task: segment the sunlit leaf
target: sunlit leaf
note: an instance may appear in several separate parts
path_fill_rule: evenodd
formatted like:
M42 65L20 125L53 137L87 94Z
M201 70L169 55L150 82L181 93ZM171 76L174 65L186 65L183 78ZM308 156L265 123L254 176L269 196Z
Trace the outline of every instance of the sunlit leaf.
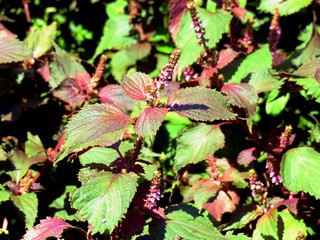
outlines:
M248 126L250 132L252 128L252 123L254 116L256 112L256 108L258 104L258 95L254 88L254 87L249 84L245 83L227 83L229 84L225 84L220 91L228 95L227 96L231 104L241 108L245 108L246 113L247 124Z
M176 37L176 43L177 47L181 50L181 56L179 62L179 67L182 69L192 64L197 58L204 50L203 46L198 45L199 40L196 36L195 30L194 29L190 12L188 11L181 17L180 21L180 25L178 33ZM208 39L207 44L209 48L213 48L218 43L222 36L226 31L228 25L231 20L232 16L225 12L212 12L204 9L198 8L198 16L202 21L201 25L205 28L205 33L204 37Z
M282 96L278 96L280 92L279 90L272 90L268 95L265 107L266 112L268 115L275 116L279 115L285 108L290 98L290 94L288 92L286 95Z
M202 123L195 126L187 129L183 131L177 140L177 146L174 165L176 170L178 170L188 164L194 164L199 162L203 160L211 154L224 146L225 142L225 138L219 126L211 125L207 125Z
M259 219L257 223L257 228L262 235L267 236L271 236L275 238L276 239L278 239L278 233L277 235L278 229L278 213L277 209L271 209L261 217Z
M283 81L279 80L272 76L270 72L266 69L258 69L252 73L249 82L249 84L253 86L255 89L257 93L266 92L268 92L274 90L281 88L280 87L283 83Z
M126 95L132 98L132 99L139 100L141 101L146 99L149 88L155 87L152 79L146 74L139 72L134 72L136 73L131 73L127 76L123 75L122 78L121 86Z
M284 212L279 212L278 214L281 218L284 224L284 229L282 239L285 240L296 239L303 233L304 237L308 235L308 228L302 218L300 220L294 217L287 211Z
M167 108L159 108L155 107L153 108L147 108L142 111L135 125L135 130L139 136L146 137L150 136L154 136L160 127L163 121L165 116L169 109Z
M114 149L110 147L111 148L99 147L94 147L80 156L79 159L81 164L83 165L95 163L99 163L104 164L108 166L109 165L119 157L119 153ZM122 153L123 157L127 151L131 149L133 149L133 144L132 144L128 142L122 141L119 147L119 151Z
M176 40L176 36L177 34L178 33L180 20L182 16L187 10L187 0L173 0L171 1L170 2L170 15L169 30L174 41Z
M106 50L115 49L121 49L125 47L129 46L137 42L137 40L130 36L130 31L132 30L132 26L130 24L130 16L128 15L119 15L117 16L107 20L104 27L102 36L94 54L93 58L97 57L101 53Z
M280 171L283 182L286 188L293 192L297 192L302 191L307 192L312 195L319 199L320 197L320 190L318 186L318 182L320 181L320 177L319 173L320 169L320 165L318 164L320 160L320 154L311 147L297 147L289 150L285 153L281 162Z
M82 169L79 174L79 179L83 185L73 193L70 198L73 207L77 209L84 218L88 220L93 227L93 234L98 232L102 233L107 230L111 233L114 228L122 218L126 212L135 193L137 188L137 182L138 176L132 172L124 174L114 174L110 172L106 172L102 171L98 172L94 170Z
M320 36L319 32L318 27L312 24L307 27L300 35L300 39L298 40L304 40L306 37L308 41L305 47L302 51L300 55L292 60L293 63L297 66L299 66L304 63L316 57L320 56ZM307 30L311 29L312 27L313 31L312 35L308 38L308 32L312 32Z
M74 78L76 74L77 73L81 72L85 72L85 70L83 66L77 61L70 56L67 52L60 48L57 44L53 42L53 44L55 51L55 57L54 61L50 63L50 67L51 73L49 81L49 83L52 88L56 88L61 82L67 78Z
M22 61L29 58L32 58L32 53L30 49L26 46L24 42L17 40L19 39L8 37L4 37L0 38L0 53L1 51L0 58L0 64L6 63L17 62Z
M216 68L221 69L223 68L235 59L239 54L239 53L230 48L228 48L220 51L218 60Z
M26 194L18 195L19 196L12 195L11 194L10 199L13 203L19 210L22 213L25 220L25 224L27 229L28 229L32 228L38 213L38 199L35 193L24 193Z
M25 143L25 151L29 158L35 156L40 153L45 154L45 150L43 145L40 139L37 135L32 135L29 131L27 134L27 139L28 139Z
M216 193L217 193L221 186L220 182L212 180L213 179L203 179L199 181L190 189L190 190L193 196L194 203L197 208L202 209L204 204L211 198L215 197Z
M219 92L212 89L205 88L199 87L194 87L192 88L185 88L180 90L173 93L168 96L168 104L171 109L169 110L176 112L181 115L188 118L199 121L212 121L220 119L223 120L229 119L235 117L235 114L229 111L229 103L226 97Z
M236 72L229 81L229 82L233 82L240 83L242 79L244 79L249 74L260 69L271 69L272 67L272 56L270 52L269 47L268 45L264 45L263 47L255 51L247 56L242 62L238 68Z
M279 0L262 0L259 5L259 9L265 12L274 13L274 9L278 7L280 16L284 16L293 14L306 7L310 4L311 4L312 0L289 0L285 1Z
M245 227L251 222L255 220L260 216L263 215L263 209L260 207L258 206L248 205L237 209L233 214L230 223L230 225L224 228L225 231L235 229L240 229Z
M294 79L290 79L290 81L294 81L297 84L301 86L305 89L307 94L314 98L316 102L320 103L320 82L317 81L313 78L298 78Z
M166 209L166 216L170 219L164 222L155 224L150 226L150 234L153 239L158 239L171 240L179 237L187 240L198 239L206 239L227 240L212 224L209 219L199 214L197 209L189 205L182 205L172 206Z
M87 72L80 72L75 74L74 78L67 78L64 80L62 82L58 87L54 89L53 94L55 97L71 105L71 106L82 103L86 100L87 96L91 91L88 86L90 82L91 77L90 76Z
M151 44L149 43L143 42L145 43L137 43L116 52L113 56L110 63L111 65L111 72L112 74L119 83L122 75L127 72L128 67L132 66L132 65L136 64L137 61L143 59L150 54L151 48Z
M60 238L64 230L64 229L72 227L70 224L58 218L54 217L55 218L48 217L45 219L43 219L39 221L41 222L31 229L27 231L27 233L23 236L23 240L42 240L51 237Z
M24 176L32 165L46 161L47 157L46 153L44 151L40 151L40 152L33 156L28 157L28 156L25 152L16 149L11 151L11 159L15 169L7 172L15 181L15 182L19 182ZM31 151L30 148L29 151Z
M205 203L203 207L205 209L218 221L221 221L222 215L227 212L232 212L237 208L235 207L239 204L240 198L237 194L233 191L228 190L227 193L223 191L219 191L216 198L214 199L212 203Z
M90 146L90 142L99 141L100 139L103 143L105 140L107 145L112 145L115 139L104 139L104 135L124 129L128 126L131 122L123 112L118 108L111 104L104 103L100 104L98 103L93 105L89 105L85 107L74 116L68 123L66 129L67 136L66 137L66 145L73 149L83 144Z
M10 191L6 190L0 183L0 203L5 201L9 200L10 196Z
M120 85L112 84L110 84L103 88L99 91L99 98L102 102L106 103L110 103L118 107L125 113L129 113L137 103L136 101L126 95Z
M52 48L52 42L54 39L56 35L57 29L57 24L58 23L54 22L53 23L47 26L43 26L42 28L36 29L32 28L30 32L25 40L25 42L29 49L33 52L33 56L34 58L38 58L44 54L49 50Z

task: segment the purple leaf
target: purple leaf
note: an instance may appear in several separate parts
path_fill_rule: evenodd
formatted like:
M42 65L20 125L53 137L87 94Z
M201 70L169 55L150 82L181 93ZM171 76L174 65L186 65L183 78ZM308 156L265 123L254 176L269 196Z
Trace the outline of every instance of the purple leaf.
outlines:
M135 126L135 130L139 136L147 137L148 136L154 136L158 130L162 123L164 118L167 113L169 109L167 108L148 108L143 110L138 119Z
M237 57L239 53L230 48L222 50L219 54L219 57L216 68L221 69L228 65L230 63Z
M226 94L227 94L229 101L230 99L231 104L245 109L246 111L247 124L250 131L251 131L253 118L255 114L256 110L256 107L258 103L258 96L256 91L254 87L249 84L245 83L231 83L224 85L220 91Z
M133 99L128 97L124 92L120 85L112 84L102 88L99 92L99 98L102 102L109 103L110 103L120 108L123 112L127 112L131 111L136 103Z
M254 147L247 149L241 151L239 154L237 158L237 162L241 165L245 165L249 164L253 161L257 159L257 155L259 151Z
M181 17L187 10L187 0L173 0L171 1L170 2L170 15L169 30L174 41L176 40L176 36L178 32L179 28L179 24Z
M220 119L222 120L229 119L235 116L228 108L228 102L225 96L219 92L211 89L199 87L192 88L188 88L182 89L169 95L168 100L168 105L170 106L170 110L174 111L183 116L199 121L212 121Z
M142 101L146 99L147 95L147 94L150 90L151 89L155 88L153 81L149 76L143 73L139 72L134 72L136 73L130 73L128 77L124 75L122 77L121 87L126 95L133 99Z
M83 102L87 97L87 94L91 92L88 87L91 78L89 74L86 72L81 72L76 74L74 78L68 78L66 79L54 90L53 95L61 100L66 102L71 105L72 105Z
M28 49L24 42L20 41L17 39L9 37L4 37L0 38L0 53L1 51L0 60L0 64L4 63L8 63L22 61L29 58L32 58L32 53L30 49Z
M23 240L42 240L47 238L50 237L60 238L64 229L72 227L70 224L56 217L53 218L49 217L45 218L47 219L41 220L40 219L40 223L31 229L23 236Z

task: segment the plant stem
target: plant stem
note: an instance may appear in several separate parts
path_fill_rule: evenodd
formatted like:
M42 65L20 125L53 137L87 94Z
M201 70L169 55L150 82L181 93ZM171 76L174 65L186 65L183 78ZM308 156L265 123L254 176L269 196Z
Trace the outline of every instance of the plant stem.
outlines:
M144 141L144 138L142 137L138 137L135 147L134 152L132 158L132 162L135 163L138 158L139 155Z

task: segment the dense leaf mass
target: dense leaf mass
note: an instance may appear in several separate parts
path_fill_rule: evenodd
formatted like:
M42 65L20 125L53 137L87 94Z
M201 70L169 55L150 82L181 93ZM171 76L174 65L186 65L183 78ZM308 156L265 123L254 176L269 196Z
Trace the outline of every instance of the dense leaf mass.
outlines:
M1 0L0 23L0 239L64 239L68 240L143 239L169 239L265 240L320 239L320 197L319 182L320 170L320 47L319 0L263 0L259 1L237 0L173 0L167 1L117 0L69 1L53 0L21 1Z

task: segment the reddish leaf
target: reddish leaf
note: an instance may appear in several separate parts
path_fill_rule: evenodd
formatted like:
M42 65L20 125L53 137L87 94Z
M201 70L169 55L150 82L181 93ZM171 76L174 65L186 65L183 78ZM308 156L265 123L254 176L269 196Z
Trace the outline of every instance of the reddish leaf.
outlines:
M219 119L223 120L231 118L235 116L228 108L228 102L224 95L217 91L211 89L199 87L194 87L192 88L185 88L173 93L168 96L168 104L171 108L171 111L174 111L183 116L199 121L213 121Z
M221 69L228 65L231 62L237 57L239 53L230 48L222 50L219 54L219 57L216 68Z
M81 73L76 73L75 78L68 78L63 81L58 87L58 88L54 89L53 95L58 98L66 102L71 105L72 105L83 102L87 97L88 93L90 93L88 86L90 82L91 77L90 76L87 72L79 72Z
M41 67L37 69L37 71L42 77L45 81L46 82L48 83L50 79L50 72L49 63L47 60L44 65Z
M0 64L4 63L8 63L22 61L29 58L32 58L32 54L30 49L28 49L24 42L18 40L18 39L10 37L4 37L0 38L0 53L1 51L0 60Z
M295 75L303 77L307 77L314 78L315 75L317 70L319 69L320 61L320 57L314 59L312 59L304 63L298 70L294 72Z
M56 217L53 218L49 217L45 218L47 219L41 220L40 219L40 223L31 229L27 231L27 233L23 236L23 240L42 240L47 238L50 237L60 238L64 229L72 227L70 224Z
M249 177L248 173L247 176L244 174L238 171L236 168L230 167L225 171L219 179L220 182L232 182L238 185L239 189L240 187L244 188L247 186L247 182L243 179L248 178L250 178Z
M130 73L128 77L124 75L123 74L122 79L121 86L126 95L132 98L132 99L139 100L141 101L146 99L147 95L147 94L150 90L151 89L155 88L153 81L149 76L143 73L139 72L134 72L136 73Z
M179 28L179 23L182 16L187 10L187 0L173 0L171 1L170 2L170 15L169 30L174 41L176 41L176 36L178 32Z
M12 33L12 32L7 29L1 22L0 24L0 38L7 37L13 38L17 38L17 35Z
M78 144L82 145L86 145L93 146L89 144L92 141L107 140L109 139L104 139L104 135L121 130L127 126L132 123L123 112L118 108L111 104L103 103L105 104L98 104L90 105L85 107L80 111L68 122L66 130L67 135L66 140L65 147L69 147L73 149L79 147ZM113 136L111 139L114 140Z
M135 128L136 131L139 136L147 137L148 136L154 136L161 125L165 116L167 113L169 109L167 108L147 108L141 113L136 123Z
M257 154L260 152L254 147L247 149L241 151L238 156L237 158L237 162L241 165L245 165L249 164L253 161L257 159Z
M244 8L238 7L234 7L236 8L232 8L232 12L235 16L241 20L244 20L246 16L247 10Z
M285 200L284 203L291 212L296 215L298 214L298 208L297 210L299 198L289 197L289 199Z
M236 209L236 205L238 205L240 198L236 193L232 191L228 191L227 193L223 191L219 191L217 198L211 203L204 204L204 209L206 209L217 221L221 221L222 215L227 212L232 212Z
M221 186L220 182L209 179L203 179L199 181L189 190L191 191L190 193L193 197L194 202L196 207L201 208L203 207L203 204L207 203L208 200L216 195Z
M271 209L266 213L258 220L256 228L258 229L261 234L267 236L271 236L275 238L276 240L278 237L278 233L277 235L278 230L277 223L278 223L277 218L278 220L278 213L276 208L272 209Z
M99 98L102 102L109 103L110 103L120 108L122 111L127 112L131 111L136 103L133 99L128 97L124 92L120 85L113 84L109 85L108 85L100 90L99 93Z
M256 107L258 102L258 96L256 91L254 87L249 84L245 83L228 83L230 84L226 84L222 87L221 92L227 94L228 98L233 105L243 108L246 110L246 115L248 127L251 132L252 122L252 121L256 111Z

